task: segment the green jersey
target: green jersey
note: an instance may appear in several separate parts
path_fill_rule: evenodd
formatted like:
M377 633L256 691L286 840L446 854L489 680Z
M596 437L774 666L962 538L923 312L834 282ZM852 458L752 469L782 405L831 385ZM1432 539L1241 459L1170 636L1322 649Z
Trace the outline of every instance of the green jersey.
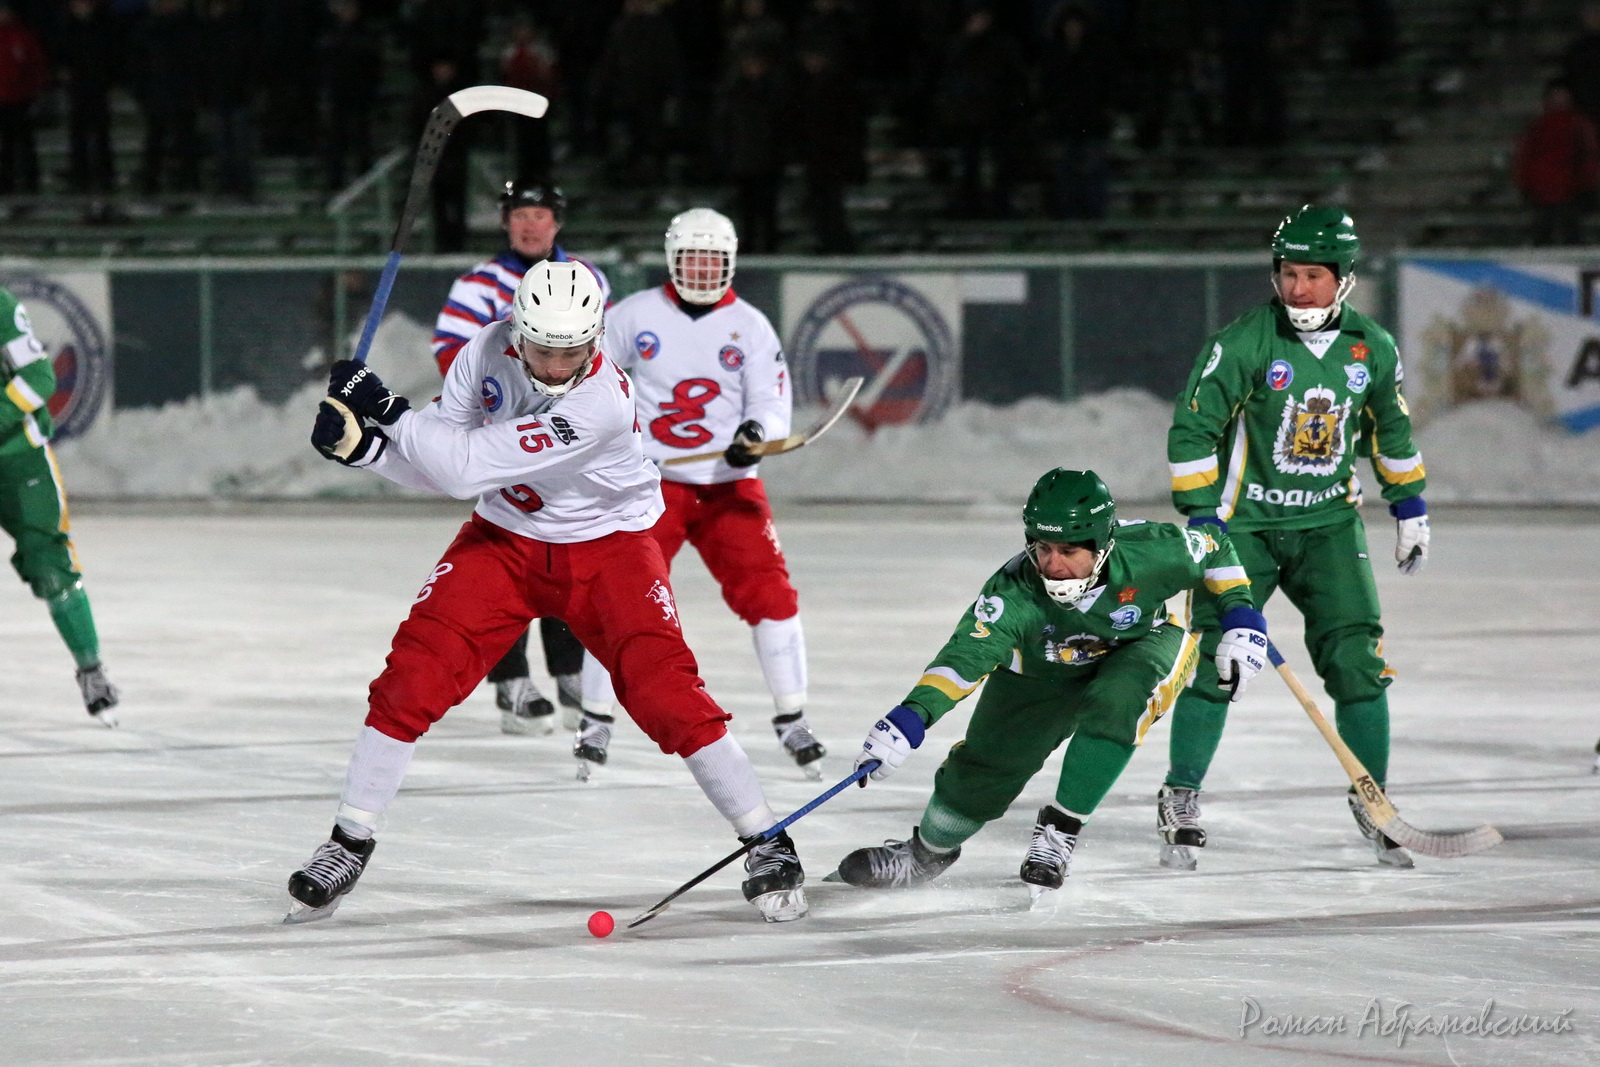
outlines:
M1073 604L1058 603L1047 594L1038 571L1027 553L1017 555L990 578L945 645L902 703L916 710L930 726L998 668L1041 680L1074 678L1118 647L1141 639L1157 627L1183 625L1168 615L1165 602L1172 596L1202 586L1217 595L1223 611L1233 606L1254 607L1248 580L1227 537L1202 528L1184 529L1171 524L1131 521L1119 523L1100 583Z
M0 287L0 380L4 381L4 400L0 402L0 455L12 455L44 447L54 430L47 403L55 391L56 380L52 362L35 336L25 309L8 290Z
M1209 338L1176 405L1167 445L1174 506L1185 515L1217 516L1239 531L1311 528L1339 520L1362 501L1356 465L1357 454L1369 454L1385 500L1391 504L1423 493L1426 470L1412 440L1409 414L1401 389L1403 374L1393 337L1369 318L1346 306L1335 329L1303 334L1294 330L1278 301L1251 310Z

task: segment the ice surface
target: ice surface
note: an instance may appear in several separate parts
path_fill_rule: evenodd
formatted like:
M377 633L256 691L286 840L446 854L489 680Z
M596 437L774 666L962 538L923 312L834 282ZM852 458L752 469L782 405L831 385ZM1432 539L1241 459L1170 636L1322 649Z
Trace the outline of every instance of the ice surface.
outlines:
M740 897L736 867L715 876L641 929L594 940L584 920L601 908L623 923L734 847L684 768L621 723L610 763L586 786L575 782L567 739L502 736L490 693L483 688L425 737L363 882L330 921L286 928L284 880L326 835L369 682L409 601L467 510L466 505L326 502L207 511L180 507L84 508L74 524L112 675L125 693L119 732L89 723L48 616L18 582L0 583L0 856L0 1064L717 1064L1169 1064L1184 1067L1323 1064L1576 1065L1600 1062L1600 779L1588 773L1600 718L1594 683L1600 604L1600 527L1591 513L1435 512L1434 561L1415 579L1393 574L1387 519L1371 524L1396 683L1392 796L1407 820L1427 829L1495 822L1508 840L1483 856L1379 870L1345 809L1343 773L1278 678L1261 677L1237 709L1202 798L1210 840L1193 875L1158 870L1153 808L1168 736L1160 724L1087 829L1056 907L1032 912L1017 874L1035 809L1052 794L1054 761L933 886L880 895L821 880L847 850L910 831L943 753L966 725L958 708L893 780L844 792L794 827L810 876L811 917L767 927ZM1002 508L781 508L780 529L802 596L814 678L809 717L831 750L824 784L839 780L870 721L904 694L985 577L1018 543L1014 501ZM779 753L750 640L693 559L680 558L676 584L683 616L712 693L726 705L780 812L820 793ZM1509 1037L1355 1034L1374 997L1390 1025L1401 1002L1418 1018L1537 1015L1569 1030ZM1346 1031L1318 1037L1239 1029L1251 1002L1269 1016L1342 1021ZM1315 688L1292 611L1276 601L1267 613L1292 664Z
M1164 448L1171 401L1126 388L1065 403L1037 398L1002 407L971 401L955 405L938 425L889 427L872 436L846 417L820 442L762 471L777 500L809 500L1006 502L1023 498L1038 474L1062 463L1099 470L1122 500L1165 500L1169 484ZM61 443L57 452L75 497L211 497L417 496L386 481L321 459L307 444L322 387L312 383L282 405L263 404L249 387L158 408L120 410L103 415L83 438ZM1600 503L1600 430L1579 437L1545 423L1507 401L1456 409L1419 430L1417 438L1428 464L1430 502ZM430 327L391 313L376 334L370 362L388 384L421 405L437 395L440 383L427 349ZM815 412L796 412L796 426L806 426ZM1363 462L1359 473L1370 485L1372 474Z

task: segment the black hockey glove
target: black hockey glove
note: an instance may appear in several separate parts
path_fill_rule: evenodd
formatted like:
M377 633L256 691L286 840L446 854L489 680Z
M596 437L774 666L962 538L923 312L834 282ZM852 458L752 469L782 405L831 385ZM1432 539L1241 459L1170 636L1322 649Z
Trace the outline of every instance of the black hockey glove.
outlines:
M409 400L386 387L376 373L364 364L349 360L341 360L334 363L330 370L328 395L340 401L359 418L369 418L385 426L393 425L402 413L409 409Z
M746 468L758 463L762 457L751 450L751 446L762 442L764 438L764 430L760 422L752 419L747 420L738 427L732 442L724 452L724 462L735 468Z
M363 467L377 461L389 441L381 430L367 427L341 402L332 398L321 401L311 438L314 447L326 457L349 466Z

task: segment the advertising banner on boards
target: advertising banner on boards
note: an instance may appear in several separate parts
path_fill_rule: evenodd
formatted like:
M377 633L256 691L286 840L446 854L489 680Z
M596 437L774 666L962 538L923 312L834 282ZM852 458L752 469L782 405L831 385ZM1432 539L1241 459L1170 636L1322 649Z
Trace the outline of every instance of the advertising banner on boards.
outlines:
M61 274L0 274L0 284L10 291L26 309L35 334L53 362L57 382L56 391L48 403L55 427L54 437L58 442L83 434L112 399L111 305L109 281L107 273L93 271Z
M1467 404L1489 400L1510 400L1575 432L1586 432L1600 425L1600 269L1566 264L1416 257L1404 260L1400 269L1401 353L1406 376L1405 394L1419 422Z

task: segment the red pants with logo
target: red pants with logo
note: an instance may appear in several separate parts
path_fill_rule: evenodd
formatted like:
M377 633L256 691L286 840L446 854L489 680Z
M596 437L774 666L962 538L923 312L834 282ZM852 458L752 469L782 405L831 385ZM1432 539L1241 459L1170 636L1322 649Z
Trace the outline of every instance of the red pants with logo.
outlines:
M763 483L755 477L717 484L694 485L663 480L661 486L667 510L651 532L669 564L686 540L694 546L722 590L724 600L737 616L751 626L765 619L784 620L798 615L798 594L791 583Z
M418 594L409 617L399 626L384 670L370 686L368 725L397 740L412 742L472 691L534 617L559 617L610 672L620 702L644 732L667 753L688 756L725 735L728 717L706 692L694 658L683 639L664 557L649 532L618 532L590 541L568 544L549 543L514 534L475 515L463 527Z

